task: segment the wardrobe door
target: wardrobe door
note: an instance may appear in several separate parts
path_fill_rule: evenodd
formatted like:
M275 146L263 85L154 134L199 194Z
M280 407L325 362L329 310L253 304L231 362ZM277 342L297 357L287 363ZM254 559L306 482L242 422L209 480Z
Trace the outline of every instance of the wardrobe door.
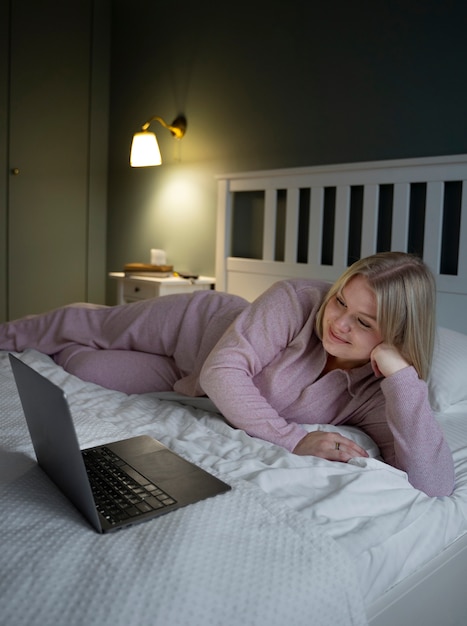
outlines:
M75 0L67 3L62 0L14 0L11 4L9 133L8 254L8 315L10 319L46 310L63 304L86 299L89 170L92 0Z
M8 199L8 182L9 178L7 142L8 134L8 88L9 66L9 3L5 0L0 0L0 323L6 320L7 316L7 259L6 255L8 235L7 203Z

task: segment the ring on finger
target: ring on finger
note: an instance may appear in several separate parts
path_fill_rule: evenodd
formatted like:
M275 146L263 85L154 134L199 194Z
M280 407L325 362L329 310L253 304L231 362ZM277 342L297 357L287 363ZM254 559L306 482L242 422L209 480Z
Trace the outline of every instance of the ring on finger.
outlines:
M340 447L340 442L336 442L335 445L335 449L339 451Z

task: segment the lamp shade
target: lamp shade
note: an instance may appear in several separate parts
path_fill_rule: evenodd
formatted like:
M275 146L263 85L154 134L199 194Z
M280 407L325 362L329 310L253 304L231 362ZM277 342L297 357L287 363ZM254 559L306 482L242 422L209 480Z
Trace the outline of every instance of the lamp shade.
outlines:
M153 132L143 131L134 134L130 154L130 165L133 167L159 166L162 162L160 151L156 136Z

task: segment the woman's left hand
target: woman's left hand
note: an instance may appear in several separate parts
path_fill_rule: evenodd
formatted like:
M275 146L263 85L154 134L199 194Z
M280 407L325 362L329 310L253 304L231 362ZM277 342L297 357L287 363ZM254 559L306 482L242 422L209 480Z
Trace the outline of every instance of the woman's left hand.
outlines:
M347 462L351 459L357 457L368 457L366 450L350 439L337 433L321 431L312 431L307 434L299 442L293 451L296 455L310 455L334 461Z
M383 342L375 347L371 353L370 358L372 367L374 372L377 377L387 377L410 365L395 347Z

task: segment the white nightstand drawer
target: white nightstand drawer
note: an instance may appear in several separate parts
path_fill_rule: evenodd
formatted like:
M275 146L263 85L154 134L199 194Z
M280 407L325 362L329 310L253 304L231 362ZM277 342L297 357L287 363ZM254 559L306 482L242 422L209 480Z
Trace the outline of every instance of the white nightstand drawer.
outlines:
M124 280L123 296L126 301L143 300L159 296L159 285L155 283L151 284L141 282Z

